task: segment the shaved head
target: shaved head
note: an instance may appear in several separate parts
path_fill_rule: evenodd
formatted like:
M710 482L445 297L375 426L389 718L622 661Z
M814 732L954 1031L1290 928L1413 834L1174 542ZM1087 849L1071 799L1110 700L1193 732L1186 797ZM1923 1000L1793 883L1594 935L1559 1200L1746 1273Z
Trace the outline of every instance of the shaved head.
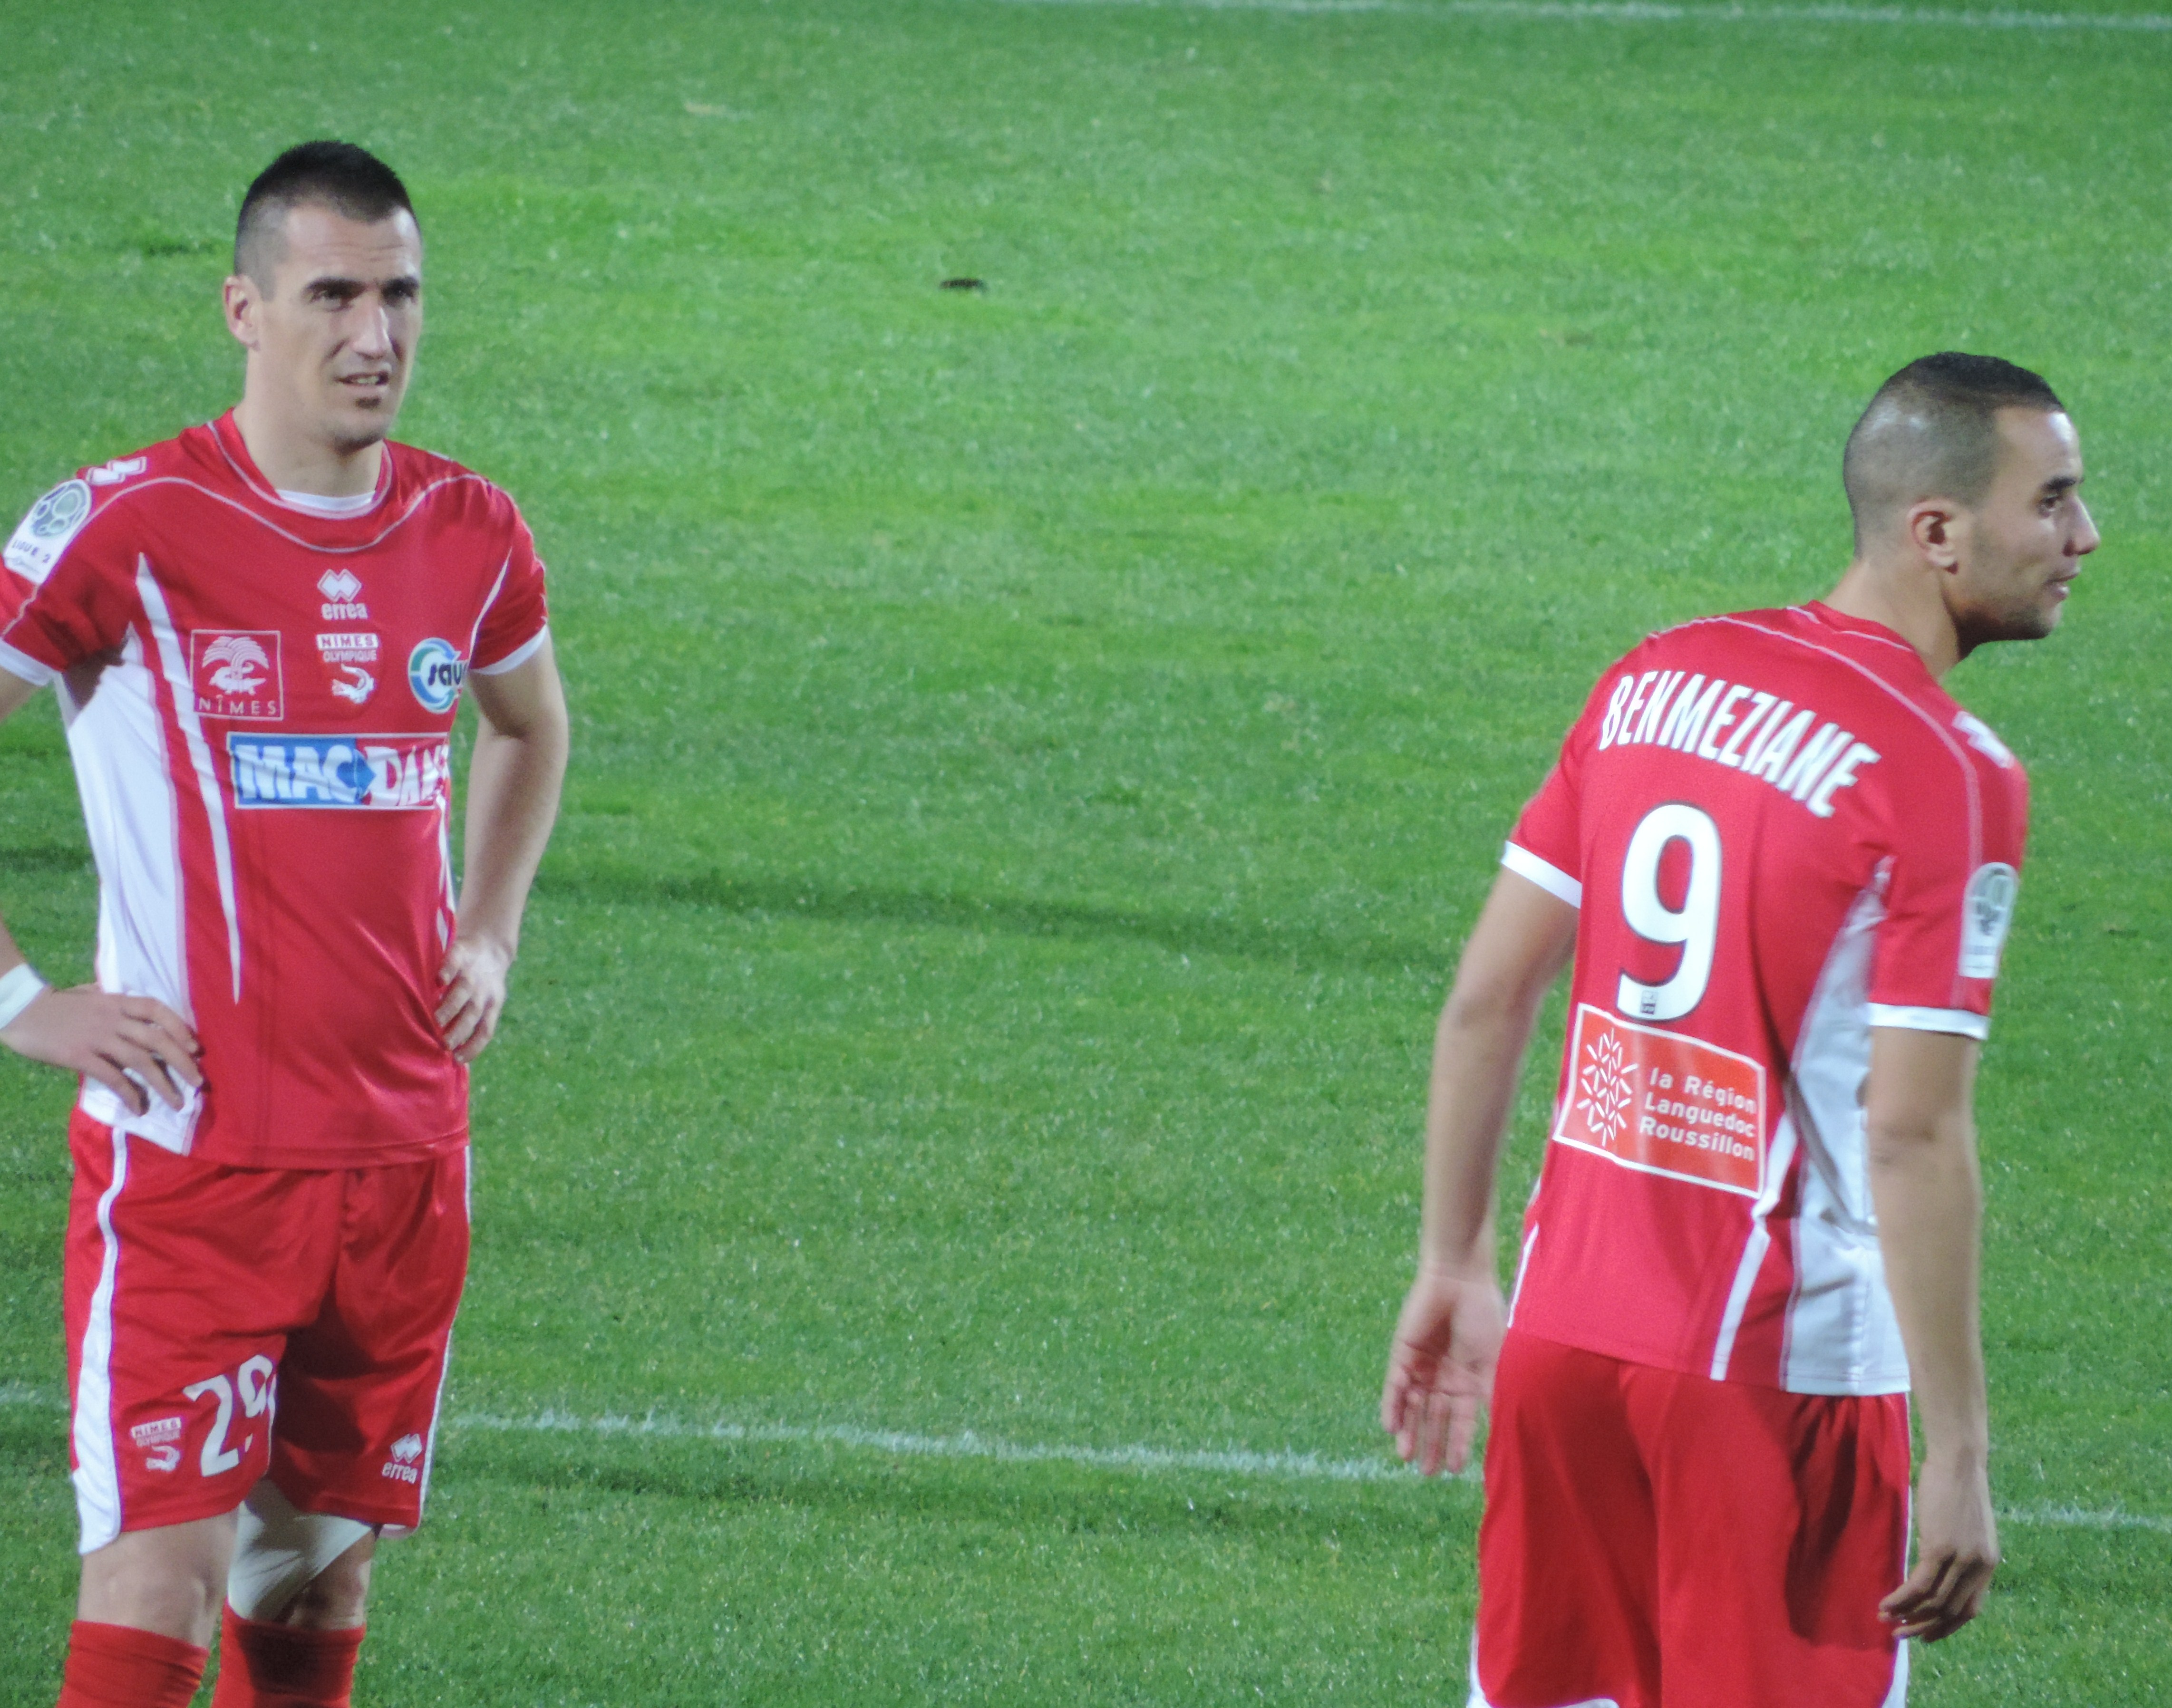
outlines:
M404 211L412 218L412 207L402 182L389 166L359 146L336 141L315 141L297 145L280 155L255 180L244 198L237 220L234 270L269 293L277 263L284 253L286 221L295 208L306 205L326 207L347 219L374 225Z
M1880 387L1850 435L1844 454L1843 475L1857 548L1893 528L1910 507L1925 499L1944 497L1973 507L1989 488L1999 462L1998 411L2012 408L2063 414L2065 407L2042 377L1997 357L1949 352L1919 358L1893 375Z

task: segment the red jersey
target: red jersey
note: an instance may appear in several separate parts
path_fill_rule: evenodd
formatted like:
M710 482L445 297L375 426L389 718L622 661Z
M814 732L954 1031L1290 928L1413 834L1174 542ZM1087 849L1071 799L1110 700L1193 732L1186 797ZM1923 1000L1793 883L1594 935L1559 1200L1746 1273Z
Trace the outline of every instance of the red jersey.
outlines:
M2024 772L1997 737L1938 688L1913 647L1890 631L1817 604L1699 620L1651 637L1605 674L1506 849L1505 865L1581 909L1564 1061L1544 1170L1526 1216L1513 1321L1543 1338L1626 1360L1811 1394L1904 1392L1908 1370L1884 1274L1868 1179L1862 1098L1874 1026L1986 1036L1992 982L2013 906L2028 808Z
M95 1082L85 1082L80 1106L92 1120L229 1167L341 1168L417 1160L465 1141L467 1078L434 1024L438 969L454 927L449 739L465 674L511 670L543 643L544 575L526 525L503 491L455 464L403 445L386 444L377 491L353 502L277 493L254 465L230 416L78 475L43 497L7 545L0 581L0 667L35 683L56 680L101 888L96 973L102 989L159 998L189 1018L202 1041L205 1087L177 1113L156 1102L139 1117Z

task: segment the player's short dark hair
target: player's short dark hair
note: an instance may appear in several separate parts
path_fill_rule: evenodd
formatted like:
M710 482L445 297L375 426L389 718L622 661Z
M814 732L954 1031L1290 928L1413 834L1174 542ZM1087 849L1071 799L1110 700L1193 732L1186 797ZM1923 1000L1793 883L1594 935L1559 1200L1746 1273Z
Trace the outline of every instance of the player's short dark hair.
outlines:
M1997 357L1947 351L1918 358L1883 383L1851 432L1843 457L1843 479L1859 546L1875 520L1929 497L1946 497L1972 504L1981 497L1997 470L1997 411L2010 407L2063 413L2064 406L2047 383L2035 373Z
M317 139L288 148L256 177L244 197L237 219L234 269L268 287L269 264L276 258L276 242L287 212L301 205L320 205L358 223L375 223L402 210L413 216L412 206L402 180L389 166L361 146L339 141Z

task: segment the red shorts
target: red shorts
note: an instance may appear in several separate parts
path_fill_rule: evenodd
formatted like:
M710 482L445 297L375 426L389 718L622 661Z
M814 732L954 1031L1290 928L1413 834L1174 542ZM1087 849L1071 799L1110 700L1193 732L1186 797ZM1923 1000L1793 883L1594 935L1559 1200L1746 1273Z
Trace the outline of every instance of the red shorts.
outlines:
M1475 1708L1878 1708L1906 1701L1906 1655L1876 1609L1906 1575L1911 1445L1906 1396L1805 1396L1626 1362L1510 1331L1498 1365L1485 1465L1486 1507L1479 1538L1479 1613L1472 1659Z
M122 1138L77 1111L69 1129L75 1171L65 1257L64 1300L73 1416L72 1464L86 1554L128 1532L229 1512L266 1474L298 1508L404 1529L419 1523L454 1315L465 1278L469 1245L466 1150L379 1168L317 1171L237 1169L173 1154L141 1137Z

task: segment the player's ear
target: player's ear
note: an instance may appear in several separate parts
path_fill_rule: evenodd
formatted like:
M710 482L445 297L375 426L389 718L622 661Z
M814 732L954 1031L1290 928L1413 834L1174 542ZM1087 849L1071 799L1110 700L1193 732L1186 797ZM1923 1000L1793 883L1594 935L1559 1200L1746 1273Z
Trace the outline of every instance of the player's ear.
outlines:
M245 346L253 351L260 346L261 335L258 325L261 296L255 283L245 274L236 273L227 277L223 285L223 308L228 330Z
M1964 519L1960 508L1950 500L1932 499L1920 502L1910 508L1905 517L1906 533L1919 555L1938 569L1951 573L1959 568Z

